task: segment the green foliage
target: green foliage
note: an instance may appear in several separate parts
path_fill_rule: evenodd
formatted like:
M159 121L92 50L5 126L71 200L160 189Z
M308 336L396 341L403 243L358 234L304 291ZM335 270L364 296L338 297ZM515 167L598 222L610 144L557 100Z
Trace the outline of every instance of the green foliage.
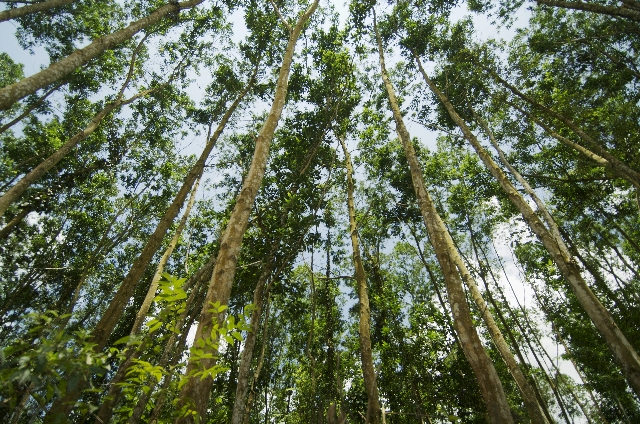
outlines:
M23 66L24 65L15 63L8 54L3 52L4 53L0 53L0 88L4 87L11 84L24 77Z
M94 345L90 339L90 333L85 330L69 332L60 329L59 322L66 322L68 316L57 314L54 310L41 313L29 313L23 323L28 329L24 337L14 340L0 351L0 397L9 401L2 408L14 409L24 396L33 398L42 410L53 400L75 390L87 376L102 376L108 372L110 359L118 352L114 349L107 353L95 352ZM76 406L79 411L93 411L97 406L79 401ZM101 390L90 385L83 391L87 393Z

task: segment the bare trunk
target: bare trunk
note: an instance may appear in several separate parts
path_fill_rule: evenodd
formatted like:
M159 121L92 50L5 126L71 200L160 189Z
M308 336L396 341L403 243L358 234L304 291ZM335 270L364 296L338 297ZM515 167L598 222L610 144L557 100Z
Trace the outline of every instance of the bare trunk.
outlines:
M9 109L14 103L38 90L66 77L78 68L84 65L104 52L113 48L134 36L138 32L160 21L165 17L173 13L177 13L181 10L193 7L203 2L205 0L190 0L183 2L170 2L154 11L149 15L134 22L125 28L115 32L96 39L84 48L78 49L66 57L44 69L36 74L0 89L0 110Z
M76 2L78 0L50 0L42 2L16 8L8 9L0 12L0 22L18 18L34 13L48 10L65 5Z
M299 18L290 36L281 67L271 110L256 140L256 144L252 162L222 238L213 273L196 334L195 339L205 339L210 335L215 321L222 323L225 318L224 312L219 314L212 311L209 306L217 302L227 306L243 237L248 224L248 219L265 171L271 141L281 115L286 97L290 69L297 40L305 24L317 7L319 0L315 0L311 5ZM181 405L193 405L200 419L205 420L210 391L213 381L210 376L204 379L192 378L183 386L179 396ZM215 364L215 358L196 362L189 359L187 374L209 368ZM193 417L180 417L175 422L181 424L193 422Z
M257 282L253 299L254 309L251 316L251 328L247 335L242 354L238 374L236 393L231 422L233 424L241 424L243 419L244 408L249 386L250 369L253 357L253 352L257 338L258 332L263 306L263 300L269 297L269 284L265 289L265 284L271 275L273 262L275 253L273 249L278 247L273 246L270 256Z
M426 190L421 168L417 160L410 136L406 128L398 105L393 87L386 72L382 44L377 28L374 15L374 25L379 51L381 72L396 123L396 128L404 149L409 165L413 183L420 209L445 280L450 304L454 319L454 327L457 333L464 352L477 378L488 412L490 421L494 423L513 423L510 409L504 391L494 366L483 347L472 321L471 315L463 288L461 279L455 266L462 260L455 260L459 255L448 232L429 195Z
M560 271L572 289L580 303L606 341L612 354L622 370L629 384L638 397L640 394L640 358L627 339L615 323L611 314L600 302L588 286L582 277L577 263L563 243L559 243L551 232L547 229L539 218L497 165L484 149L462 119L457 113L447 98L434 84L427 76L422 67L418 57L414 55L423 77L433 92L438 96L452 118L460 128L489 171L503 188L509 199L518 209L529 226L547 250Z
M370 334L370 309L367 291L367 284L365 272L361 257L356 223L354 195L353 168L348 150L343 138L338 137L345 155L345 164L347 172L347 200L349 217L351 241L353 252L353 258L359 303L359 336L361 363L368 402L367 407L367 422L378 424L380 407L376 376L373 361Z
M628 172L624 172L623 168L617 166L608 160L579 144L574 142L559 134L534 116L515 103L507 102L513 107L529 118L533 122L549 134L549 135L568 147L575 150L582 155L593 162L605 168L614 175L627 181L638 189L638 179Z
M516 354L522 364L528 364L515 337L502 313L495 303L492 292L487 281L483 279L489 300L494 306L503 325L506 330L507 334L512 341ZM521 324L519 318L514 314L510 305L506 298L497 278L493 271L491 266L486 266L486 269L491 276L498 293L501 297L502 302L509 314L516 323L522 333L526 331L536 331L532 326L529 330L525 330ZM542 396L537 385L534 377L529 373L529 380L534 391L539 404L543 409L545 416L550 423L555 422L549 411L548 406ZM485 263L488 263L488 254L482 249L482 245L476 244L472 233L472 241L477 260L482 270L482 263L478 255L478 250L482 252ZM504 271L503 265L498 256L500 265ZM526 321L526 312L523 308L521 313L525 314ZM527 366L527 370L530 370L530 366Z
M543 0L542 0L536 0L537 3L549 6L584 11L616 17L622 17L636 22L640 22L640 11L631 8L614 6L607 6L588 2L576 1Z
M557 338L561 343L564 348L565 352L583 383L583 387L587 392L597 412L599 417L603 423L608 424L608 422L606 419L599 406L599 404L596 400L590 387L586 384L587 380L576 363L570 349L562 337L553 323L552 324L553 329ZM587 414L584 415L588 418Z
M116 374L110 383L108 392L96 416L95 424L100 424L109 422L112 416L114 408L120 400L121 392L121 386L118 384L124 382L126 377L126 373L133 360L138 358L144 347L140 348L133 348L128 352L126 357L120 366ZM185 303L185 310L177 320L176 324L176 328L182 328L183 339L187 335L189 326L184 326L185 322L190 323L187 319L194 309L197 309L197 301L203 293L201 288L205 285L213 264L206 264L185 282L184 286L185 290L192 286L194 287ZM175 345L176 335L173 333L166 345L158 365L164 368L167 363L169 355L172 351L172 346ZM155 385L153 378L148 393L151 394ZM150 339L144 338L145 342Z
M31 206L27 206L22 208L18 214L11 219L0 231L0 240L7 238L13 230L32 210Z
M19 199L28 188L50 170L63 158L70 152L72 148L92 134L99 126L102 120L108 115L117 107L119 106L118 101L106 105L94 118L87 127L73 136L59 149L26 175L16 184L4 193L0 198L0 217L4 214L13 202Z
M529 383L512 353L495 321L491 312L484 300L481 293L474 280L467 269L465 264L461 262L458 266L471 295L475 302L489 332L493 341L505 363L510 373L516 382L521 393L527 410L532 423L547 423L549 422L544 412L544 407L539 403L533 388ZM468 226L470 232L472 244L477 258L478 255L475 244L473 230L469 221ZM500 312L496 304L492 302L499 316ZM492 300L488 285L487 288L487 294ZM481 268L481 276L484 280L484 273ZM526 362L522 361L522 367Z
M264 361L266 345L269 339L269 324L270 308L269 298L267 298L265 316L262 329L262 344L259 358L256 367L254 371L248 398L244 410L244 415L242 424L249 424L250 416L255 396L255 386L258 379L259 378Z

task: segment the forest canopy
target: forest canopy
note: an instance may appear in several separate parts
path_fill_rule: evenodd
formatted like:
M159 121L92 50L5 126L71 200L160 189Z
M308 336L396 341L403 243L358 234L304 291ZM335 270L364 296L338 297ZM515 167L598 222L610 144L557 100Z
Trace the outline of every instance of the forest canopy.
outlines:
M407 423L640 423L640 91L640 1L406 0L399 1L253 0L38 0L1 2L0 25L8 47L0 55L0 414L7 423Z

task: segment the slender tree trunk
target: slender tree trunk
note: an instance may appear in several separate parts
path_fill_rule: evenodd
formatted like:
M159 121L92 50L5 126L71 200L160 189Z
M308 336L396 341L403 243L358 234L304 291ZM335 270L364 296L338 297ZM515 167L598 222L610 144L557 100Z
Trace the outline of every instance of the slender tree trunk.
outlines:
M5 124L0 127L0 134L7 130L30 114L31 112L39 106L45 101L47 97L59 89L64 83L59 83L55 85L48 91L44 94L37 100L27 106L22 113L15 118L9 122Z
M255 385L259 378L264 361L265 351L269 337L269 332L268 334L269 327L270 301L269 296L266 301L266 307L265 316L262 329L262 344L260 353L256 367L254 371L249 394L244 411L242 424L249 424L250 416L255 396Z
M637 188L640 188L640 173L632 169L623 162L611 154L591 137L587 134L575 123L570 119L559 113L539 103L516 88L501 77L494 71L488 68L484 67L497 81L516 95L534 107L564 124L576 134L588 147L588 149L577 149L580 153L587 154L589 150L604 159L610 164L609 169L626 180ZM566 144L566 142L556 137L560 141Z
M151 261L155 253L159 248L168 229L182 207L193 185L202 175L206 161L232 115L241 101L253 85L258 70L257 65L252 77L245 88L234 101L227 110L216 130L210 138L198 160L191 169L173 201L160 220L155 230L138 256L95 329L93 339L97 345L96 349L101 350L106 346L107 342L134 290L139 280Z
M203 305L198 302L193 308L190 314L190 318L185 324L183 333L178 344L174 350L175 352L171 360L171 364L176 365L183 357L183 353L186 346L186 341L188 333L187 329L192 328L196 318L200 313ZM168 394L166 389L170 386L173 375L168 375L163 382L160 392L149 419L149 423L153 424L157 423L165 403ZM213 261L200 269L204 272L197 271L202 275L194 280L195 286L193 291L197 293L196 298L200 299L204 297L208 282L210 278L203 278L205 275L209 277L213 269Z
M518 319L513 319L518 327L534 358L539 367L550 386L567 424L571 424L571 421L565 407L565 403L560 394L557 385L553 381L544 367L538 356L534 347L534 343L538 345L538 349L545 354L558 376L560 371L542 344L540 340L536 335L535 328L533 324L528 317L528 313L523 305L521 305L509 280L507 280L516 299L517 304L522 314L524 320ZM515 317L508 303L500 286L496 282L500 295L507 306L508 310L512 317ZM538 303L546 314L544 305L534 287L534 293ZM574 399L578 398L569 384L567 387ZM550 324L555 328L553 323ZM533 338L534 342L530 339Z
M566 354L571 362L578 375L583 382L583 387L587 392L592 402L594 407L603 423L608 424L608 422L599 406L599 404L596 400L593 392L586 383L587 381L584 375L581 371L577 364L569 347L563 338L560 334L555 325L551 324L554 332L556 336L563 346Z
M18 18L34 13L48 10L65 5L76 2L78 0L50 0L42 2L16 8L8 9L0 12L0 22Z
M421 168L417 160L410 136L405 126L396 98L394 90L385 68L382 43L377 28L374 14L374 26L379 50L381 73L392 109L397 131L403 146L409 165L413 183L420 209L445 280L450 304L454 319L454 327L459 337L464 352L478 380L488 412L490 421L494 423L513 423L510 409L504 391L494 366L485 350L473 324L468 304L456 266L458 262L455 258L459 256L451 238L430 197L426 190Z
M520 361L527 368L529 380L539 404L543 409L544 414L547 420L551 423L555 422L549 411L548 406L541 394L535 379L530 372L530 368L514 334L507 322L507 321L494 299L491 288L486 280L482 278L485 285L487 294L490 301L496 311L501 322L514 346L514 350ZM521 331L524 331L518 320L519 318L515 316L491 267L487 264L486 269L491 276L503 303L506 307L508 313L517 324ZM482 262L478 254L478 249L482 252L485 262L488 263L488 257L486 253L475 241L472 233L471 238L475 254L481 270L481 275L484 274ZM535 331L532 327L530 331Z
M423 77L433 92L438 96L452 118L460 128L489 171L503 188L509 199L518 209L529 226L543 244L586 312L605 339L616 361L621 368L629 384L638 397L640 395L640 358L625 336L615 323L612 316L596 297L583 279L576 261L563 243L559 243L551 232L547 229L539 218L497 165L479 143L447 98L426 75L417 55L413 53Z
M17 183L5 192L0 198L0 217L5 213L12 203L18 200L31 185L37 181L57 164L76 146L91 135L100 125L103 119L122 106L129 104L142 97L156 90L157 88L145 90L127 99L123 99L123 94L130 82L133 76L135 64L139 52L146 40L146 35L138 44L132 55L127 76L118 93L116 100L107 104L104 108L97 113L87 127L77 133L68 140L55 152L32 170Z
M213 273L196 334L195 340L208 338L215 321L222 323L225 318L225 313L214 313L209 306L217 302L227 306L243 237L248 224L248 219L265 171L271 141L281 115L286 97L290 69L297 40L305 24L317 7L319 0L315 0L299 18L290 36L280 70L274 100L269 114L256 140L255 150L252 162L222 238ZM209 377L204 379L192 378L183 386L179 396L181 406L192 404L199 418L205 421L208 401L213 379ZM190 359L187 368L187 374L209 368L215 364L215 358L197 362ZM193 417L178 417L176 424L193 423Z
M159 8L151 14L132 23L127 27L115 32L96 39L84 48L78 49L66 57L33 75L0 89L0 110L9 109L14 103L38 90L66 77L78 68L84 65L104 52L113 48L134 36L138 32L161 21L165 17L185 9L192 8L205 0L190 0L182 2L170 2Z
M424 256L424 254L420 246L420 242L417 236L413 230L411 232L413 236L416 243L416 248L418 252L420 258L428 274L439 302L442 308L443 316L447 323L451 334L455 340L455 341L461 348L462 346L458 338L453 325L447 312L446 304L442 296L437 280L431 267Z
M272 243L271 252L257 283L254 292L253 302L254 306L251 318L251 328L248 333L245 341L240 363L237 382L236 393L232 415L231 424L242 424L245 407L245 403L249 387L249 382L250 370L253 357L253 352L257 338L264 299L269 297L269 285L265 288L267 281L272 274L273 262L275 258L275 252L278 248L280 243Z
M575 1L543 0L536 0L537 3L553 7L584 11L616 17L621 17L636 22L640 22L640 11L628 8L627 7L609 6L602 5L589 2Z
M114 409L120 401L121 393L121 388L120 384L126 379L126 373L134 359L137 359L143 351L149 339L145 337L143 344L140 348L132 348L128 351L125 359L121 364L116 374L110 383L108 392L96 416L95 424L100 424L110 422ZM203 266L185 282L183 288L186 290L193 285L193 289L185 303L185 310L178 318L176 322L176 328L182 328L183 338L188 334L189 325L185 326L184 324L194 321L187 319L197 314L192 311L198 310L198 301L203 293L202 287L205 286L212 267L212 263ZM159 365L164 368L175 343L176 335L172 334L164 349ZM156 384L152 382L149 395L153 390Z
M137 314L131 331L131 335L135 335L139 333L154 298L165 267L179 240L183 230L186 224L192 208L195 202L197 192L200 179L197 179L194 183L190 198L184 213L172 239L160 260L150 286L139 310Z
M10 220L0 231L0 240L6 239L13 230L32 210L32 209L29 205L22 208L19 213Z
M366 276L360 253L355 213L353 169L349 152L343 138L338 135L345 157L345 163L347 175L347 199L351 241L353 252L353 258L359 303L359 336L361 363L368 402L367 407L367 422L378 424L380 407L376 376L373 361L370 334L370 310Z
M71 151L71 149L91 135L99 126L103 119L119 106L120 101L115 101L104 107L94 118L87 127L73 136L59 149L26 175L22 179L3 194L0 198L0 217L4 214L13 202L19 199L26 190L35 182L51 169Z
M15 409L12 414L10 414L11 419L10 420L10 424L18 424L20 418L26 407L28 401L31 396L31 391L33 387L33 382L24 390L24 392L20 398L20 402L16 405Z
M543 201L539 198L533 189L517 170L510 164L505 156L488 124L474 113L476 120L484 130L488 136L492 145L498 154L499 160L508 170L515 179L522 185L526 192L534 201L540 214L547 225L547 228L554 238L556 242L562 249L567 250L567 247L563 239L558 227Z
M520 391L527 410L532 423L547 423L549 422L544 412L544 407L539 403L534 390L527 380L520 366L513 355L482 296L478 287L464 264L459 264L458 267L461 271L463 278L469 289L471 295L475 302L495 345L500 353L510 373L516 382ZM484 272L480 264L481 270L480 275L485 284L488 296L499 317L502 317L500 310L493 300L488 286L484 278ZM479 263L479 258L475 243L473 230L468 216L468 227L474 252ZM508 330L508 326L502 318L503 325ZM522 367L527 363L521 358Z
M515 103L507 102L509 104L527 117L551 136L566 146L575 150L583 156L606 169L617 177L623 179L633 185L638 189L638 181L634 176L628 172L624 172L624 168L617 166L612 162L599 155L579 144L574 142L559 134L534 116Z

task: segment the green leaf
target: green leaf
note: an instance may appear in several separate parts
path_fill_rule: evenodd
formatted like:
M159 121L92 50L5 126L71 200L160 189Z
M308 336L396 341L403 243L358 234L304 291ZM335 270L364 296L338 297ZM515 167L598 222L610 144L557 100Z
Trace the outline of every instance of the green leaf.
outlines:
M131 336L126 336L119 339L115 342L113 344L115 345L124 344L128 343L131 338Z

